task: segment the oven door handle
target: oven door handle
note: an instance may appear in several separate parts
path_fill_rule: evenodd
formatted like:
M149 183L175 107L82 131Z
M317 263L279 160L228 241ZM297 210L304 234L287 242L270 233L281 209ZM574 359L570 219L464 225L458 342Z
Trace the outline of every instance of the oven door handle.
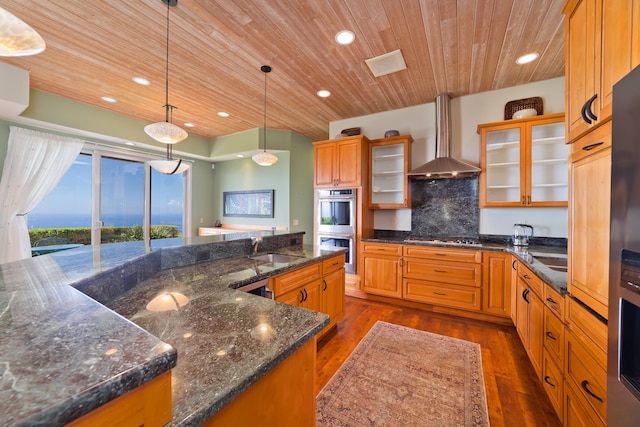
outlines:
M317 238L333 238L350 239L354 239L354 235L350 234L334 233L319 233Z

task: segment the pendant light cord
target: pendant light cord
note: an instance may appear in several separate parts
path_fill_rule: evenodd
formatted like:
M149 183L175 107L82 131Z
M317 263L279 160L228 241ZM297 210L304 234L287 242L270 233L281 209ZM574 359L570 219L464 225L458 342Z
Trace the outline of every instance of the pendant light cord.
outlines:
M165 121L169 123L169 114L170 108L168 99L169 85L169 29L170 21L169 17L170 9L170 3L171 2L167 1L167 6L166 29L166 58L165 81L165 101L166 117Z
M263 67L262 68L265 77L264 82L264 152L266 152L267 146L267 92L267 73L271 71L270 67L267 72L267 70Z

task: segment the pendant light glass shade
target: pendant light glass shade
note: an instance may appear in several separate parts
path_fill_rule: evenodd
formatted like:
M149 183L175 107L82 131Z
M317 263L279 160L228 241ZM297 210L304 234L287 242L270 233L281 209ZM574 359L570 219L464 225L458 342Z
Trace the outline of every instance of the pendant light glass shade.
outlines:
M170 6L177 6L177 0L163 0L167 5L166 30L166 56L165 79L165 121L155 123L145 126L144 131L151 137L157 141L167 144L174 144L188 138L188 133L178 126L171 123L169 119L171 113L176 107L169 104L169 99L168 95L169 91L169 17Z
M188 133L178 126L177 126L167 121L165 122L159 122L148 125L144 127L144 131L155 140L167 144L174 144L183 140L188 137Z
M252 156L252 160L256 163L261 166L270 166L277 162L278 158L274 155L266 151L267 149L267 145L266 141L267 137L267 128L266 124L267 110L267 74L272 70L270 66L264 65L261 66L261 70L264 74L265 78L264 85L264 130L263 134L264 144L264 151L256 154Z
M172 159L172 145L167 145L167 155L166 159L152 160L148 162L151 167L161 173L168 175L178 174L182 173L190 168L191 164L180 159Z
M23 56L34 55L44 51L46 47L46 43L36 31L23 21L11 13L0 7L0 56L10 57L11 56Z

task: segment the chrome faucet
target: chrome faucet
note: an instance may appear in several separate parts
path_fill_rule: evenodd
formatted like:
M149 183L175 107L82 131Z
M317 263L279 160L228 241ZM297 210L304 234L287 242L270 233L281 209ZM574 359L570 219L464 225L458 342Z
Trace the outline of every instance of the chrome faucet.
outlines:
M258 251L259 243L262 242L262 236L255 236L251 238L253 248L253 252L255 255Z

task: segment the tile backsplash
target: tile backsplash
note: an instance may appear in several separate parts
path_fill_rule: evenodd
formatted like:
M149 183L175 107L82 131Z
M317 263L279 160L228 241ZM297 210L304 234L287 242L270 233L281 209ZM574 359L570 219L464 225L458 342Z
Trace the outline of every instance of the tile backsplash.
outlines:
M479 179L477 175L472 177L428 180L411 180L412 203L411 222L411 234L416 235L434 237L460 237L479 238Z

